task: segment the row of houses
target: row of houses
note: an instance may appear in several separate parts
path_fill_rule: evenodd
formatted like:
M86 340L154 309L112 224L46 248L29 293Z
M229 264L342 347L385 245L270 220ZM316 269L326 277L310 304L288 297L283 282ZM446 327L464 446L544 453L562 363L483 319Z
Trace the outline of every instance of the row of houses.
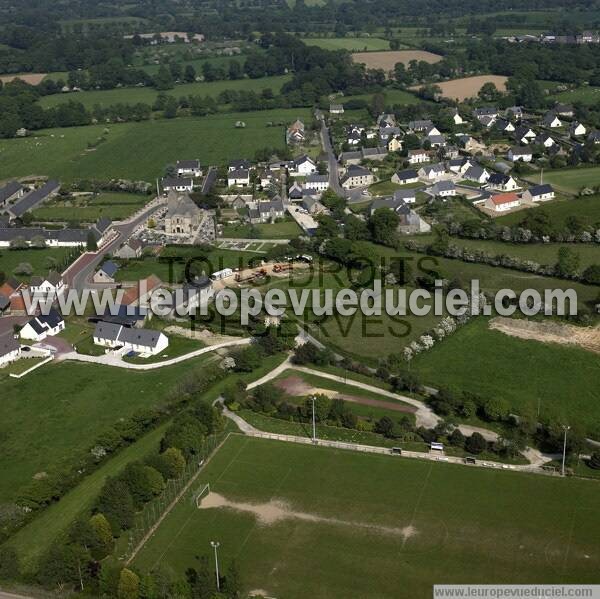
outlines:
M4 211L8 215L10 220L21 218L25 213L34 209L44 202L56 195L60 190L60 182L53 180L49 180L38 188L32 189L27 188L15 181L10 181L0 189L0 211Z

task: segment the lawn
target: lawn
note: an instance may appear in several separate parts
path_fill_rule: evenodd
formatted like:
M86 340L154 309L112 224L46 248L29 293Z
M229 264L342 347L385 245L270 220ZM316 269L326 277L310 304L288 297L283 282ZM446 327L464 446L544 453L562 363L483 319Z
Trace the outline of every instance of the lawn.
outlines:
M150 200L150 196L124 193L102 193L95 196L78 196L74 199L67 200L57 197L47 202L41 207L33 211L32 216L35 221L57 221L93 223L102 217L107 217L113 220L124 220L139 210Z
M315 46L328 50L347 50L352 52L371 51L390 50L389 41L381 38L360 37L356 38L350 37L328 37L326 38L303 38L302 40L306 45Z
M186 372L202 368L211 354L170 367L144 372L132 371L106 366L67 362L48 364L20 380L1 375L2 383L2 418L0 422L0 470L3 474L0 483L0 502L14 501L21 487L30 481L36 473L50 471L90 447L98 436L120 418L126 418L139 409L160 405L168 392Z
M263 589L261 594L291 599L341 597L381 598L398 596L415 597L429 597L433 583L563 583L597 583L600 560L597 550L600 521L595 516L598 487L591 481L563 479L473 468L247 438L232 435L203 471L197 484L210 482L210 490L237 504L229 508L197 509L191 496L183 498L133 562L143 572L161 565L173 569L180 577L199 555L213 556L209 541L218 539L221 570L225 571L235 558L245 591ZM281 519L261 523L248 509L271 511L279 506Z
M71 257L73 260L79 253L72 248L61 247L57 248L23 249L13 250L6 248L0 249L0 270L4 272L7 277L15 276L18 280L25 281L29 281L30 275L12 275L18 264L25 263L31 265L32 269L32 275L42 276L47 275L48 271L53 268L57 268L62 271L67 261Z
M576 216L587 225L595 225L600 224L600 195L586 197L576 198L566 200L552 201L535 209L545 211L551 218L551 220L559 225L564 225L568 216ZM520 211L497 218L494 222L499 225L507 225L509 226L520 223L525 216L524 212ZM558 173L563 173L568 171L556 171L555 176L556 180L560 180ZM600 177L600 166L597 171L597 176ZM582 172L597 170L595 169L587 169ZM600 179L595 181L597 184Z
M285 126L297 118L309 118L310 112L306 109L282 109L276 110L201 117L119 124L106 127L101 125L39 131L35 136L22 139L0 140L0 159L5 177L27 176L33 172L46 174L66 182L79 179L108 179L120 178L153 181L163 174L166 165L186 157L199 158L203 164L220 165L236 158L253 157L257 149L268 147L285 148ZM88 144L97 142L100 137L106 139L94 149L88 148ZM247 128L235 128L235 122L243 119ZM278 126L268 126L274 122Z
M223 237L228 238L259 239L289 239L297 237L302 234L302 230L293 219L287 219L283 221L270 224L259 224L251 225L247 224L239 225L226 225L223 229Z
M562 190L572 193L578 193L583 187L596 187L600 182L600 166L594 167L584 167L565 169L544 171L544 182L552 184L557 190Z
M470 323L429 351L418 356L412 363L412 368L419 373L424 383L477 393L485 397L499 397L508 401L514 413L535 416L539 402L541 420L556 419L587 431L600 430L600 387L590 382L600 380L600 362L596 354L578 348L518 339L488 328L487 320L480 318Z
M138 356L130 357L124 357L125 361L130 363L141 364L160 362L187 354L203 348L206 345L200 341L175 335L168 335L169 345L162 353L147 358L143 358Z
M393 88L385 88L382 92L385 97L385 106L406 105L422 103L423 101L419 99L416 95L406 91ZM359 95L353 95L339 98L339 101L343 104L352 100L363 100L371 103L374 94L361 94Z
M552 96L557 102L570 103L579 102L585 104L597 104L600 100L600 87L585 86L577 88L576 89L558 93Z
M144 103L152 105L160 93L165 93L178 98L191 95L208 96L215 98L224 90L251 91L260 92L265 89L271 89L278 94L283 85L290 80L292 76L284 75L254 79L224 80L220 81L192 83L179 85L165 92L160 92L153 87L137 87L119 88L111 90L87 91L68 94L55 94L41 97L40 104L45 108L54 107L69 101L81 102L87 109L93 109L95 105L108 106L122 103L129 104Z

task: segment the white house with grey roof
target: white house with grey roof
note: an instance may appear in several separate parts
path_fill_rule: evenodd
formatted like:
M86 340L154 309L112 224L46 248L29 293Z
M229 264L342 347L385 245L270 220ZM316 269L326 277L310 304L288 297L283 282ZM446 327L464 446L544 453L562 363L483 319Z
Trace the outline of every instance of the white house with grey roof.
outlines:
M250 184L250 170L241 168L239 169L229 170L227 176L227 183L229 187L248 187Z
M176 170L178 177L191 177L196 178L202 176L202 171L200 161L196 159L192 160L181 160L176 163Z
M98 270L93 277L93 283L115 283L115 276L119 268L117 264L109 260L104 262Z
M60 332L65 329L65 323L61 314L56 309L52 308L47 315L41 315L34 318L29 321L23 326L19 332L20 337L24 339L36 341L43 341L46 337L56 335Z
M0 188L0 207L14 200L21 198L25 193L25 189L19 182L15 181L10 181L5 185Z
M447 180L442 180L433 185L428 191L432 196L443 198L456 196L457 192L454 182Z
M524 203L535 203L549 201L555 199L555 192L553 188L550 184L542 184L531 187L521 194L522 199Z
M21 344L12 333L7 333L0 336L0 367L10 363L18 359L21 355Z
M479 165L475 164L468 168L464 175L463 175L465 179L471 181L476 182L481 184L485 184L488 180L490 176L489 172L484 168Z
M162 187L164 192L167 193L172 191L179 192L193 192L193 179L190 177L165 177L162 181Z
M329 175L325 174L323 175L315 173L314 174L308 175L305 181L304 188L322 192L329 188Z
M402 185L418 183L419 179L419 176L416 170L411 169L407 169L409 170L398 171L391 177L391 181L396 184Z
M117 350L122 354L133 352L140 354L140 357L147 357L161 353L169 346L169 340L162 332L154 330L141 328L130 328L117 324L100 321L96 325L93 335L94 344L101 346Z
M435 164L422 167L418 172L419 177L427 181L433 181L437 180L443 176L446 171L445 166L441 163L437 163L439 164Z

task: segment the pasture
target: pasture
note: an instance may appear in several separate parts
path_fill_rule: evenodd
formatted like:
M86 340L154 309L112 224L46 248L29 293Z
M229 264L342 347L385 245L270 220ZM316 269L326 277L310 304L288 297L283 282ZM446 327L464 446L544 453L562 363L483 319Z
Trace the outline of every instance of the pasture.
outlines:
M385 101L386 105L391 107L398 104L400 105L415 104L420 102L419 98L415 95L409 92L403 90L392 88L385 88L382 92L385 97ZM352 100L363 100L367 102L371 102L374 94L361 94L359 95L353 95L339 98L340 103L344 104Z
M13 250L6 248L0 248L0 271L3 271L7 277L14 276L17 280L28 281L30 277L29 275L14 274L14 270L19 264L26 263L32 267L32 275L42 276L47 274L50 269L59 268L62 272L64 263L70 256L75 257L79 254L75 248L61 247L57 248L23 249Z
M361 37L326 37L322 38L301 38L306 45L319 47L328 50L347 50L353 52L364 52L389 50L389 41L381 38Z
M568 480L365 454L234 436L230 437L203 470L193 491L209 482L211 494L204 498L202 510L197 508L191 493L180 501L138 555L133 565L143 572L162 566L173 569L180 577L199 555L213 556L209 541L219 540L221 569L224 573L233 559L238 565L244 590L287 599L342 597L378 598L399 596L420 597L430 596L433 583L525 583L596 582L600 556L597 550L600 521L595 516L598 489L592 481Z
M257 149L267 147L283 148L285 144L285 126L297 118L309 118L310 112L305 109L283 109L277 110L200 117L118 124L107 126L90 126L38 131L35 136L22 139L0 140L0 159L6 177L30 176L33 170L67 182L79 179L110 179L122 177L127 179L153 181L163 174L166 165L187 156L198 157L203 164L219 165L239 157L253 157ZM242 119L246 124L246 128L235 128L235 122ZM99 144L91 149L89 144Z
M600 87L588 86L585 86L576 88L576 89L558 93L552 96L557 102L568 103L579 102L585 104L597 104L600 100Z
M553 171L549 170L544 172L544 182L552 184L558 190L562 190L572 193L578 193L582 188L587 187L595 188L600 184L600 166L594 167L585 167L561 169ZM600 203L597 197L596 201Z
M600 379L600 362L597 354L574 347L519 339L489 328L487 319L479 318L466 325L442 342L413 360L412 367L421 377L425 384L448 387L458 391L467 391L487 397L498 397L508 401L513 413L535 417L539 403L541 420L546 421L552 419L575 426L589 433L600 434L600 388L590 382Z
M398 50L399 51L364 52L354 53L352 56L354 62L365 64L367 68L380 69L387 71L392 71L397 63L401 62L407 66L413 60L420 61L424 61L433 65L443 59L441 56L430 52L418 50Z

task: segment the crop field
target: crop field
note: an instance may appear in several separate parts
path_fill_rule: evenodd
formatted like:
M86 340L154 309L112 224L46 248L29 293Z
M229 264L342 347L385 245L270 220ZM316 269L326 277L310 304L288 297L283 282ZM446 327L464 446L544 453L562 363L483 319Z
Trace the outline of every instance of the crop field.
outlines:
M329 38L301 38L306 45L317 46L329 50L338 50L342 49L354 52L363 52L389 50L389 41L381 38L359 37L348 37L336 38L333 37Z
M594 225L600 222L600 195L591 196L576 198L560 201L554 201L536 208L536 210L542 210L548 214L554 222L560 225L564 225L566 219L570 216L575 216L587 225ZM522 211L500 217L494 221L500 225L512 225L521 222L525 215ZM557 181L563 181L558 172L570 175L572 171L556 171L552 174ZM600 168L584 169L587 170L596 171L597 175L600 176ZM579 173L585 173L585 171L578 170Z
M500 91L505 91L506 85L507 77L494 75L479 76L471 77L436 83L442 90L443 96L459 101L463 101L469 98L476 96L485 83L491 82L495 84Z
M24 263L29 264L32 268L32 275L42 276L47 274L50 269L55 268L58 264L59 268L68 256L77 256L78 254L73 252L73 248L60 247L60 248L23 249L15 250L11 250L7 248L0 249L0 271L3 271L7 277L13 276L19 280L28 281L30 275L17 275L13 272L18 265Z
M503 398L509 402L513 413L536 416L539 401L541 419L552 419L580 427L584 431L600 433L600 388L596 385L591 385L589 381L600 380L600 361L597 354L573 347L514 338L498 331L489 329L487 320L480 318L463 327L434 348L418 356L412 363L413 369L420 374L424 383L477 393L485 397Z
M393 70L396 64L401 62L407 65L413 60L420 61L424 61L433 64L443 60L441 56L426 51L416 50L399 50L397 51L369 52L359 52L352 55L354 62L365 64L367 68L382 69L389 71Z
M186 156L198 157L203 164L224 164L230 160L246 156L253 157L256 150L267 146L283 148L285 144L285 126L297 118L307 118L310 113L305 109L277 110L219 115L197 118L187 118L119 124L108 126L92 126L45 130L25 139L0 140L0 160L7 177L27 176L34 170L66 182L78 179L111 179L121 177L127 179L153 181L163 174L166 165ZM235 128L235 122L243 119L247 128ZM98 139L106 139L91 150L87 145L98 143ZM267 126L274 122L278 126Z
M556 189L574 193L578 192L585 187L597 187L600 183L600 167L595 167L585 168L580 168L562 169L554 171L549 170L544 172L544 181L553 185ZM600 203L598 199L595 200Z
M404 596L427 597L434 583L537 583L596 583L600 556L597 550L600 522L595 516L598 489L592 481L560 479L350 452L234 436L230 437L202 471L197 483L210 483L210 491L198 510L192 496L183 497L138 555L133 565L145 572L162 565L182 574L201 555L212 556L209 541L218 539L221 570L225 571L233 559L238 565L244 590L288 599L342 597L380 598L397 596L400 584Z
M160 92L153 88L147 87L131 87L111 90L91 91L84 91L75 93L47 95L40 99L40 104L45 108L53 107L69 101L81 102L86 108L91 109L98 104L104 107L121 103L131 104L144 103L152 105ZM283 84L290 80L291 76L284 75L254 79L227 80L210 82L202 82L178 85L172 89L162 92L177 98L192 95L209 96L215 98L225 90L248 91L260 92L268 87L278 94Z
M151 196L122 193L103 193L96 196L79 196L74 200L65 200L61 198L55 198L33 211L32 216L35 221L73 221L89 223L95 222L102 217L107 217L113 220L121 220L130 216L144 206L149 200Z

